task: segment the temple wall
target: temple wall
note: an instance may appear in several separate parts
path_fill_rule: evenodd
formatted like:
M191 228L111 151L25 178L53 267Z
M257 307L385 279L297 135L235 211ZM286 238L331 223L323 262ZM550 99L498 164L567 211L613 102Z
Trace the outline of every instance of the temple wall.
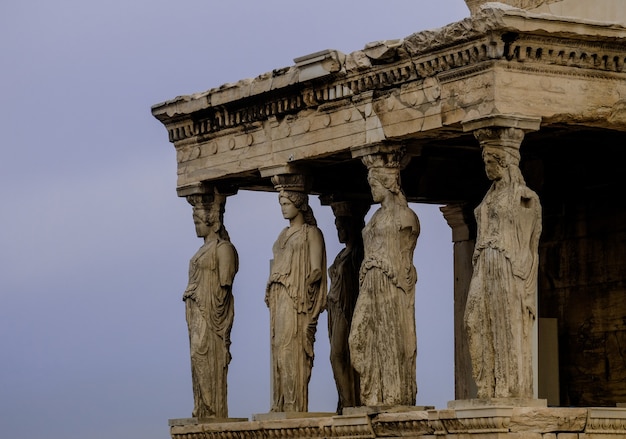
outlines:
M517 8L522 8L534 13L538 13L549 14L562 17L568 17L610 23L617 23L626 24L626 3L622 0L499 0L499 2ZM472 14L476 14L482 5L492 0L465 0Z
M552 211L551 206L545 206L548 211L544 218L544 228L540 253L541 266L539 290L540 302L540 317L558 318L560 357L561 406L611 406L626 402L626 282L624 274L626 270L626 203L621 195L616 198L610 197L611 189L594 190L589 188L578 192L578 197L565 200L559 207L558 212Z
M617 23L626 24L626 3L622 0L563 0L561 1L547 1L535 9L529 9L534 12L548 13L560 16L582 18L609 23Z
M624 246L626 242L626 206L588 206L571 207L578 210L570 215L565 214L547 218L541 254L543 270L541 277L540 292L543 317L554 317L558 319L561 350L561 404L567 406L613 406L619 402L626 402L626 299L626 282L623 275L626 270L626 258L624 254Z
M543 66L534 71L525 67L510 68L504 63L495 76L496 89L495 104L497 111L504 114L524 114L541 116L543 124L559 122L566 120L601 127L619 121L626 130L626 116L623 109L623 97L626 92L626 83L609 72L594 72L594 75L586 74L556 75L564 68L557 66ZM572 108L583 109L575 117L571 112ZM577 56L582 57L583 50Z

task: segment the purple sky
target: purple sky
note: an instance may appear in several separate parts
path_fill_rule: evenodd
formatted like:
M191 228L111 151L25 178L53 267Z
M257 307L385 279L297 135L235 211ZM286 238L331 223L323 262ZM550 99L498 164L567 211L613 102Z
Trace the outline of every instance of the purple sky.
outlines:
M0 3L1 110L0 213L0 429L4 438L27 439L169 438L168 418L190 417L193 402L182 294L186 286L188 260L202 243L195 236L189 204L175 195L176 166L174 149L163 126L151 116L150 106L179 95L193 93L293 64L294 58L328 48L351 52L371 41L400 38L461 19L470 14L462 0L316 1L110 0L106 2L25 0ZM229 415L242 418L269 411L269 316L263 300L272 243L285 224L275 194L240 193L227 202L226 225L242 260L234 288L236 306L229 384ZM452 265L451 232L436 207L412 205L423 224L414 259L417 267L418 404L442 407L453 398ZM319 325L310 395L310 411L333 411L336 405L336 395L329 364L325 313ZM339 250L331 211L312 196L311 203L325 236L329 263Z

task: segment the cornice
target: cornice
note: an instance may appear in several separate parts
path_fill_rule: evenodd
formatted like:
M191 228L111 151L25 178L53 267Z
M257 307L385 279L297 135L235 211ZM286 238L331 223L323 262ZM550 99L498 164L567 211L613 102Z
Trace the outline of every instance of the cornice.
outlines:
M438 29L419 32L406 38L400 43L390 44L383 60L368 57L368 48L344 56L335 51L325 51L334 55L335 67L326 74L301 82L298 66L292 66L193 95L184 96L153 106L151 113L167 127L170 141L179 146L192 142L201 142L229 132L249 129L260 122L282 118L309 108L331 110L334 103L351 102L365 96L369 99L375 99L373 92L394 88L407 83L435 76L443 83L474 75L494 66L494 61L509 68L538 73L545 72L552 75L572 75L606 79L623 77L626 63L626 28L616 25L604 26L531 13L513 8L486 8L474 16Z

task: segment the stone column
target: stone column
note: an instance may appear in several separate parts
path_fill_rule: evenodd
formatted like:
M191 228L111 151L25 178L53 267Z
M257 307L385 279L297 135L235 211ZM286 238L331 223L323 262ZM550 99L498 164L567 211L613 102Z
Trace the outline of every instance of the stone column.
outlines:
M365 225L365 216L370 207L370 203L363 199L359 200L347 198L341 195L335 194L320 197L322 204L330 204L335 218L335 222L339 242L345 244L344 248L338 253L328 271L330 282L327 305L328 315L328 330L330 342L330 359L338 394L337 414L342 414L345 407L360 407L360 390L358 374L351 363L348 340L353 315L359 291L359 273L364 255L362 232Z
M310 380L314 354L313 349L318 318L325 307L327 290L326 259L323 237L308 202L306 177L301 174L277 174L272 177L272 181L279 193L278 201L284 218L288 221L288 225L279 235L273 246L273 260L266 289L265 301L270 311L271 364L272 376L272 412L308 412L308 385Z
M217 188L208 186L199 186L189 190L186 198L193 207L193 219L198 237L203 238L204 243L192 258L189 265L189 283L183 295L189 334L194 405L192 416L199 419L218 418L228 418L227 395L227 375L230 358L230 334L234 317L234 300L232 292L233 279L238 269L238 255L223 224L226 195L220 192Z
M367 406L415 405L417 389L416 373L415 285L417 276L413 261L413 254L420 230L417 216L409 207L400 185L400 170L408 160L401 146L384 144L367 148L361 157L368 170L368 180L374 202L382 204L363 230L364 250L364 260L361 268L359 293L350 330L349 343L352 364L359 374L361 404Z
M477 398L482 399L502 398L528 400L536 397L536 339L538 246L541 229L541 206L537 195L527 187L519 167L520 147L525 131L539 128L540 120L515 116L498 115L464 123L464 130L473 132L481 147L487 176L493 184L475 211L477 230L476 243L473 256L473 273L469 288L464 318L474 378L477 386Z
M463 321L469 286L472 275L472 255L474 250L476 231L472 210L465 205L448 205L440 208L448 224L452 230L454 268L454 304L455 380L455 400L476 398L476 385L473 378L468 344Z

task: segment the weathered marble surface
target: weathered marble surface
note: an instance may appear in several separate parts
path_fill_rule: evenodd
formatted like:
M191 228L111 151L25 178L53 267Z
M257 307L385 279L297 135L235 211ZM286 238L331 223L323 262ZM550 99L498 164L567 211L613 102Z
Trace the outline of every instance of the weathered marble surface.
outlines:
M485 197L476 210L477 235L473 258L473 272L470 284L465 313L465 323L474 378L478 391L477 398L532 398L534 393L533 384L533 327L537 311L536 301L538 264L538 247L541 230L541 207L537 194L527 187L519 167L519 146L525 133L519 128L481 128L474 133L481 144L487 177L493 182Z
M318 318L325 307L327 290L326 263L324 240L308 202L308 195L299 188L278 177L273 180L280 191L279 200L283 217L289 221L289 226L281 231L273 247L273 259L266 291L265 301L270 311L272 387L272 412L306 412L308 408L308 388L314 356L314 344Z
M587 0L499 0L498 2L512 7L524 9L536 13L540 13L563 17L573 17L586 20L610 23L619 23L626 24L626 3L622 0L595 0L591 1ZM483 6L488 6L494 0L465 0L472 14L477 14Z
M369 438L388 438L409 437L419 439L431 439L435 437L446 439L470 438L475 439L615 439L626 436L626 409L615 408L598 409L514 407L503 405L496 407L487 407L470 410L429 410L388 413L334 416L266 421L173 425L170 430L172 439L230 439L234 437L243 439L296 438L336 438L340 439Z
M192 258L189 265L189 282L183 296L186 308L186 317L189 333L194 407L192 416L196 418L228 418L227 393L227 374L230 361L230 334L234 317L234 300L232 292L232 284L238 268L238 255L223 224L223 216L226 197L216 192L212 194L192 195L187 198L193 206L193 218L198 237L204 238L204 243Z
M359 292L349 337L350 353L353 365L359 374L361 404L369 406L388 405L415 405L417 389L416 370L415 286L417 275L413 262L413 255L420 229L418 218L408 206L400 185L400 170L403 151L369 155L362 158L368 169L368 178L374 202L381 204L363 230L364 249L365 255L360 271Z
M360 391L358 375L351 363L348 339L354 311L359 291L359 272L364 256L362 233L365 224L364 217L370 206L366 203L342 201L331 203L335 219L339 242L344 243L345 247L339 252L329 269L330 286L327 303L328 315L328 327L330 342L330 357L332 369L338 392L338 400L337 413L342 413L343 408L360 406Z
M512 7L524 9L528 10L532 10L547 4L560 2L563 0L498 0L499 3L507 5ZM465 0L466 3L472 14L477 14L481 7L494 2L494 0Z
M565 404L608 405L626 399L626 371L620 346L625 338L624 313L623 203L606 194L619 192L624 185L621 168L626 120L626 28L618 23L620 14L609 14L611 23L601 23L591 16L548 15L546 7L553 11L576 4L597 13L612 0L566 0L560 1L506 0L522 7L536 7L533 11L490 5L468 18L437 29L421 31L400 40L374 42L347 56L333 49L294 59L295 65L188 96L184 96L153 106L153 114L163 123L176 150L179 196L189 195L206 182L217 181L234 187L271 190L266 167L301 166L321 177L312 193L328 193L339 187L353 194L367 191L355 151L389 141L403 143L412 157L410 172L405 172L405 195L411 201L475 206L483 194L481 166L476 146L462 128L467 121L499 115L523 115L541 120L541 131L532 137L525 158L536 162L536 186L525 169L528 185L541 194L544 207L552 216L546 223L552 234L542 251L544 311L559 320L559 337L564 339L561 371L568 388ZM465 295L473 235L454 245L458 298ZM472 392L469 384L457 373L457 387ZM606 163L587 164L595 157ZM468 362L456 361L460 368Z
M531 12L520 9L503 9L492 5L471 17L438 29L417 32L401 40L383 41L368 45L362 50L345 55L337 51L327 51L298 59L295 65L188 96L182 96L152 107L153 114L165 124L177 151L179 193L206 180L233 178L244 186L260 185L256 172L266 166L313 161L376 142L395 139L439 137L458 136L458 124L482 116L513 113L542 118L544 125L574 122L580 125L626 130L626 82L624 78L626 28ZM313 70L316 75L314 83L308 80Z

